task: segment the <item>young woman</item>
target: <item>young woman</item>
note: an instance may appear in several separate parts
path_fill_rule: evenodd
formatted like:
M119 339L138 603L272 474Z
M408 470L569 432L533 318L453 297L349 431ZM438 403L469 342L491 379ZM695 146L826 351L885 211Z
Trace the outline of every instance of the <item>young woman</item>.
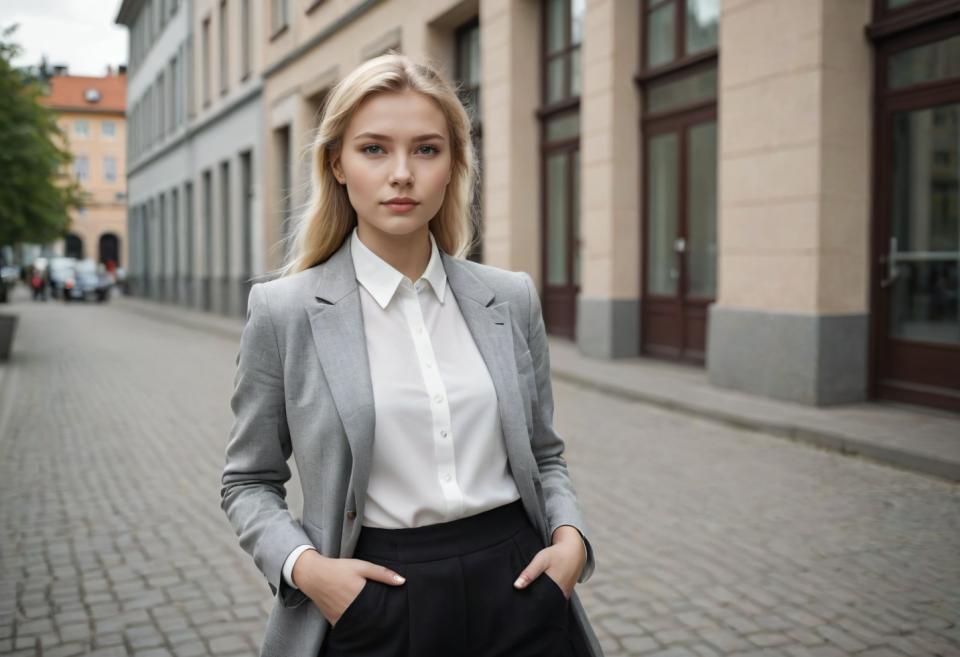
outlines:
M276 279L251 287L231 403L234 416L222 479L222 508L276 596L260 654L269 657L443 657L600 656L602 652L573 586L593 574L594 555L563 454L564 442L554 429L548 346L537 292L530 276L464 260L475 230L469 211L476 170L468 116L453 90L434 69L393 53L363 62L330 92L312 150L312 199L296 230L290 258ZM291 452L297 461L304 501L302 522L292 516L285 502Z

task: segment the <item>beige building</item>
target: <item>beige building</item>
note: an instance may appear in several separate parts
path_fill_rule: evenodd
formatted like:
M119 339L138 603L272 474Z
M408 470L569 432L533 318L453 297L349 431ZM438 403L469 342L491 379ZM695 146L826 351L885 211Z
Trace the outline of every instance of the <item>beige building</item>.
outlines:
M548 331L574 340L583 353L602 358L645 356L686 362L707 369L714 384L807 404L835 404L882 397L960 410L960 319L957 295L960 223L957 216L960 29L955 3L932 0L553 0L344 1L271 0L264 68L267 236L272 244L284 234L284 218L305 199L308 166L304 157L324 94L339 77L365 59L392 49L438 61L476 104L477 139L482 143L484 242L477 258L494 265L531 272L540 288Z
M307 201L309 145L326 92L359 62L392 49L438 63L472 109L482 169L483 244L471 257L501 267L530 272L538 283L548 330L596 358L655 357L704 368L715 385L817 406L882 398L960 410L960 311L958 307L960 144L960 18L955 0L279 0L124 0L121 19L186 10L181 33L193 81L184 137L142 161L161 158L193 139L193 154L172 170L189 172L190 188L157 171L156 186L179 184L194 199L184 211L198 217L184 258L195 264L186 279L201 290L189 303L223 312L242 311L245 274L258 274L280 265L287 220ZM240 151L252 153L252 183L219 183L239 164L233 160ZM148 228L145 255L179 233ZM149 266L142 273L145 290L163 278ZM149 190L136 215L152 220ZM236 131L251 130L257 140L241 145ZM177 43L159 31L155 44ZM210 146L195 147L201 133Z
M49 81L49 92L39 100L56 111L58 124L66 139L66 146L74 156L72 173L89 197L84 209L70 212L71 225L66 239L54 245L54 252L82 259L89 258L106 265L127 266L126 168L125 73L122 67L118 71L109 67L104 77L73 76L59 71Z

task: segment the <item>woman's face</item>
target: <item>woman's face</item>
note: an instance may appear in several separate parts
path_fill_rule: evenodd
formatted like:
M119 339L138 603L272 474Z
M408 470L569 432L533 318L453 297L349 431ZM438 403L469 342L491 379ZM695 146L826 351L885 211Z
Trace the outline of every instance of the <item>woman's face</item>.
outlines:
M451 157L447 123L442 112L432 99L416 91L407 90L400 92L381 92L369 97L358 107L347 126L340 151L330 162L337 179L345 183L349 198L359 220L378 231L398 236L421 232L441 207L451 175ZM396 197L409 197L414 203L390 205L386 202Z

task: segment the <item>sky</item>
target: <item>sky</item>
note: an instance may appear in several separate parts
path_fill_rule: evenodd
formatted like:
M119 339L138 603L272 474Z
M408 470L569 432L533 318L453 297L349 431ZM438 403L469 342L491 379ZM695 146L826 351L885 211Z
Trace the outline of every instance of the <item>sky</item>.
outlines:
M105 75L107 65L117 66L127 61L127 42L126 29L113 23L122 0L0 0L0 27L7 27L13 23L20 24L12 39L22 47L22 53L13 63L17 66L38 64L42 55L46 55L50 65L67 64L70 75Z

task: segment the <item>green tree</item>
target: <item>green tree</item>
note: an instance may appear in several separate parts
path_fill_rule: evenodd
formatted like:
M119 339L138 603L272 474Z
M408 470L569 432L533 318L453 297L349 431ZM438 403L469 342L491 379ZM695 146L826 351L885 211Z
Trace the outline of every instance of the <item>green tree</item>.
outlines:
M11 61L20 53L20 47L11 40L17 25L0 29L0 246L28 242L45 244L65 236L70 228L69 210L82 207L84 203L84 192L69 173L73 155L62 146L66 141L56 122L55 112L37 102L44 90L36 76L14 68Z

